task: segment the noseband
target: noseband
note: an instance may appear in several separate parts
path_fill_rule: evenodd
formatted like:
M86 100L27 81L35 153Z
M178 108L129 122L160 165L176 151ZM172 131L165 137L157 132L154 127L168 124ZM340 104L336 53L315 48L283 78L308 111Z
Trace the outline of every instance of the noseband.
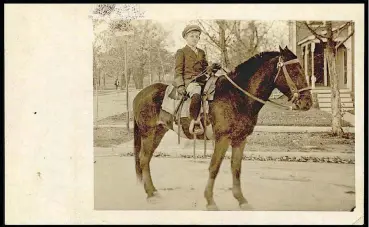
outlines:
M301 92L308 90L311 90L311 86L310 88L309 86L301 89L297 89L297 87L295 83L292 80L286 68L286 65L294 64L299 63L299 60L297 58L295 59L284 62L283 61L281 57L279 57L279 62L277 63L277 67L278 71L276 76L274 80L274 84L275 83L280 73L281 69L282 69L287 83L293 96L291 102L293 102L299 98Z

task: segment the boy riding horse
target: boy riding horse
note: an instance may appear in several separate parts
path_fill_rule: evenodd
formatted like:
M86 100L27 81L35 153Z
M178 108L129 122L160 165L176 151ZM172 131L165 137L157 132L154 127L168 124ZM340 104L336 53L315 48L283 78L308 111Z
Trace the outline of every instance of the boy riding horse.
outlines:
M201 107L201 92L202 88L205 84L209 74L215 72L221 68L221 64L215 63L209 66L207 61L205 52L201 49L196 47L199 41L202 30L198 25L187 25L182 32L182 37L186 40L187 44L185 47L177 50L175 57L175 72L173 85L177 88L178 93L183 96L187 94L191 98L190 109L190 114L191 124L194 124L194 132L195 134L200 131L200 120L199 116ZM192 80L201 73L204 73L204 75L195 80Z

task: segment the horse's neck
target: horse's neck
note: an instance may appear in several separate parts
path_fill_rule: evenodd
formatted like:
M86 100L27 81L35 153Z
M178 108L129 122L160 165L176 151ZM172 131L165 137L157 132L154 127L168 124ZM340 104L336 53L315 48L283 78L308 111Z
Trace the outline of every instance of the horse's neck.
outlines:
M263 64L249 80L246 84L242 84L242 77L238 78L234 78L237 84L240 84L241 88L260 99L267 101L271 94L274 89L273 77L276 72L275 68L276 60L274 59L270 59ZM256 100L245 95L239 98L244 100L238 100L244 103L251 108L257 113L258 113L263 106L263 104ZM267 65L271 65L274 67L264 67ZM238 88L233 88L236 89Z

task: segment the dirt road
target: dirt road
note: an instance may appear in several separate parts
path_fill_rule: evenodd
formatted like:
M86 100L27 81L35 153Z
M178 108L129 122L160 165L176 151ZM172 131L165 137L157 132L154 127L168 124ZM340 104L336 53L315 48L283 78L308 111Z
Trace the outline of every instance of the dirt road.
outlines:
M255 211L349 211L355 204L355 192L354 165L349 164L299 163L263 161L243 161L242 172L242 185L244 194ZM102 210L205 210L205 201L203 194L208 175L209 159L198 159L196 163L191 159L165 158L154 157L151 163L152 174L154 183L162 197L155 203L147 203L143 186L137 183L135 173L133 157L108 156L106 157L95 157L94 172L95 209ZM220 210L240 210L236 201L233 197L230 188L232 184L232 178L230 166L230 160L224 160L217 178L214 191L215 199Z

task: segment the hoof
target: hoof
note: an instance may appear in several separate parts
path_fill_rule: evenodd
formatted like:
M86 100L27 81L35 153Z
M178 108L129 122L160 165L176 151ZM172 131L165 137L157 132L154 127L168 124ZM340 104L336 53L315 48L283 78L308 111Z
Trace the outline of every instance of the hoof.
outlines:
M240 204L241 211L242 210L246 211L249 210L253 210L253 208L250 204L246 203L242 203L244 204Z
M207 210L210 211L219 211L218 207L216 206L218 205L213 204L211 205L207 205Z
M162 197L160 193L158 191L154 191L153 194L154 197L161 198Z
M159 192L155 191L152 196L148 196L147 198L147 202L151 204L156 204L161 200L161 196Z
M159 203L161 199L159 197L155 196L152 196L147 198L147 202L151 204L155 204Z

